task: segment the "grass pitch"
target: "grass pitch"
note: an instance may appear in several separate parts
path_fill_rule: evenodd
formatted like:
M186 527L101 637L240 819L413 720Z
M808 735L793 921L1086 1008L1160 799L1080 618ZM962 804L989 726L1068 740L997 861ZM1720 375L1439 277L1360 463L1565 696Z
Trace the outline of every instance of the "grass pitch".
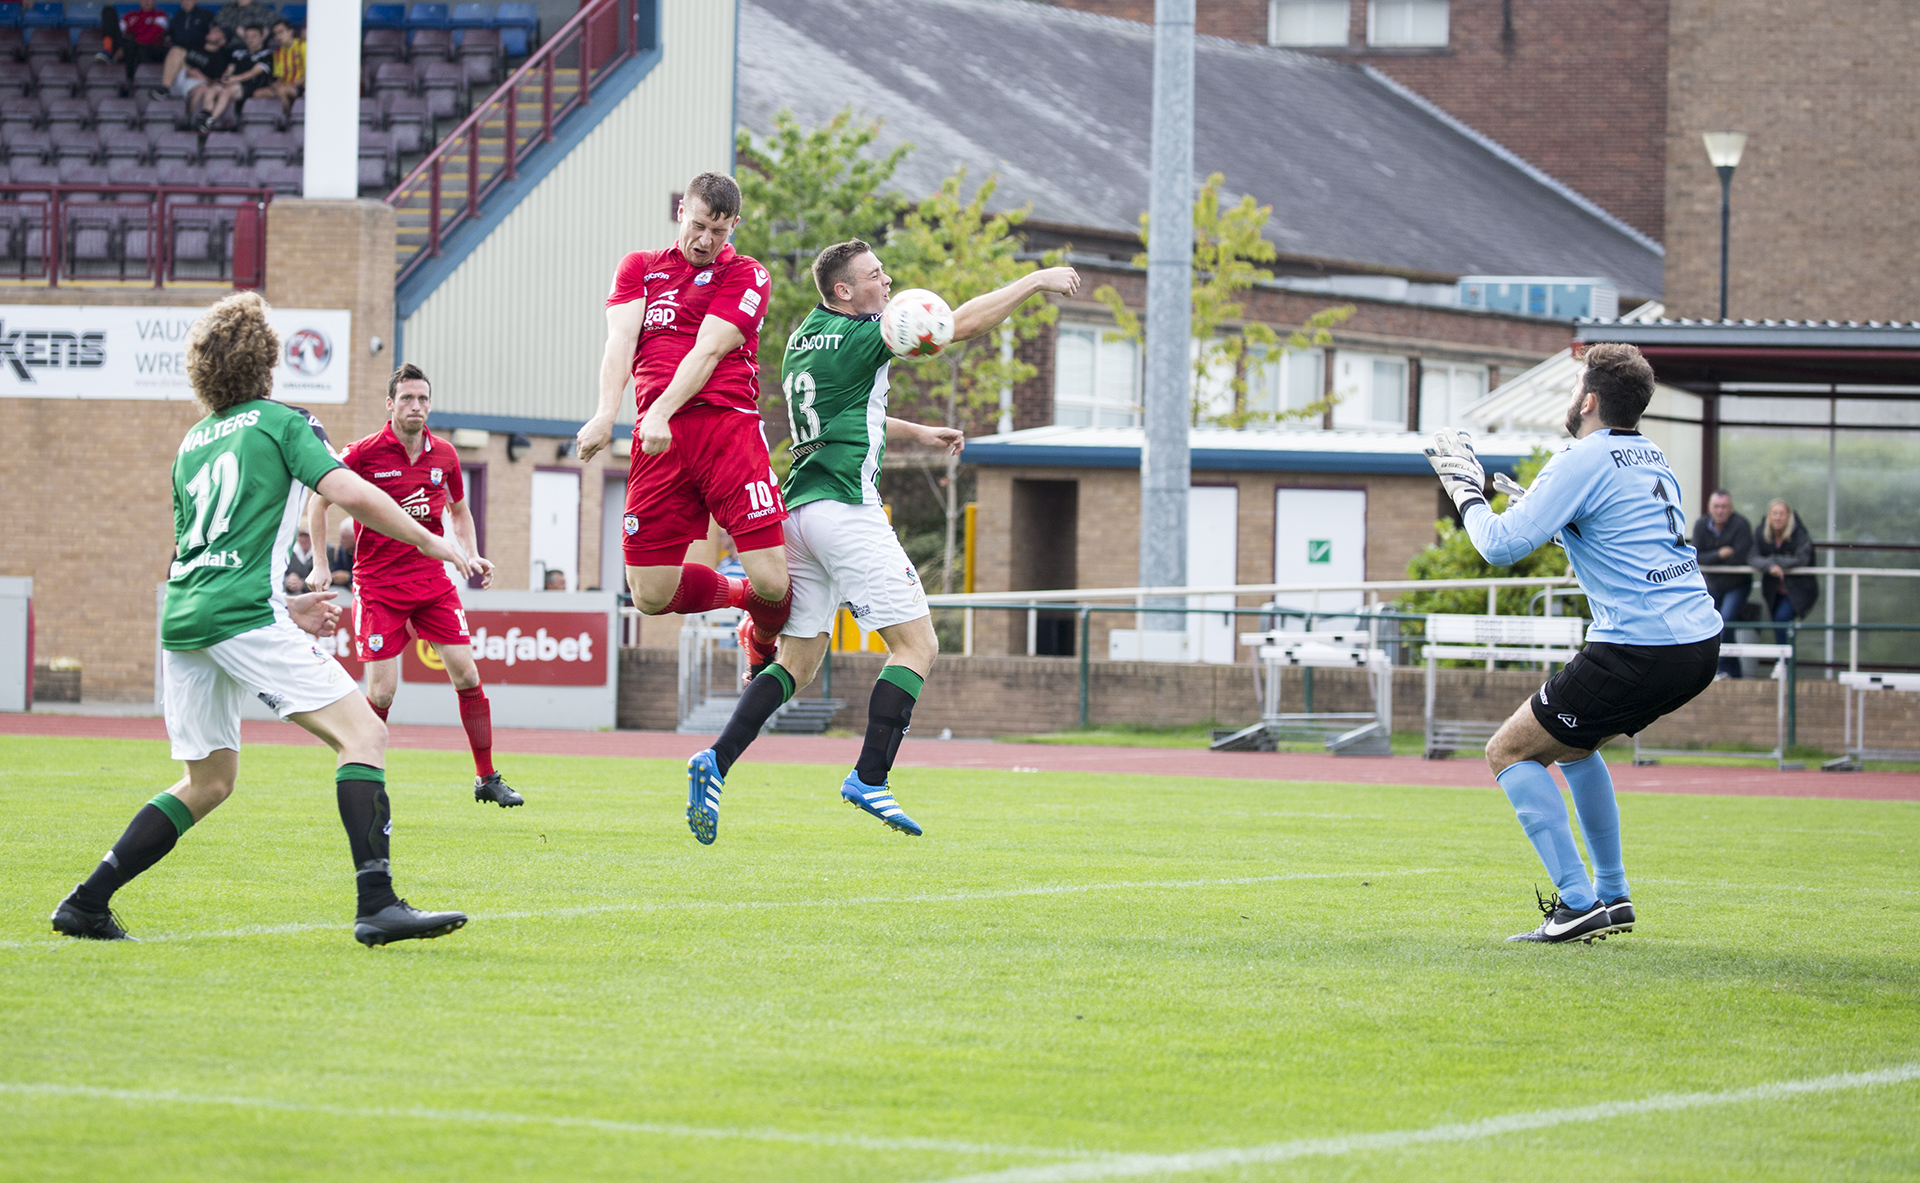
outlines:
M568 1179L802 1180L1331 1179L1912 1179L1920 1175L1920 804L1631 795L1621 800L1640 931L1590 946L1512 946L1501 939L1532 924L1537 867L1498 791L904 770L894 788L929 836L896 836L836 800L841 769L740 764L723 799L720 843L703 849L685 832L682 769L665 761L508 757L502 767L530 804L509 813L471 803L464 755L393 753L397 886L418 905L469 910L471 926L442 940L367 951L350 939L351 877L322 749L249 747L236 796L115 902L141 945L97 945L53 938L44 918L145 799L178 775L157 742L0 739L0 1177L11 1179Z

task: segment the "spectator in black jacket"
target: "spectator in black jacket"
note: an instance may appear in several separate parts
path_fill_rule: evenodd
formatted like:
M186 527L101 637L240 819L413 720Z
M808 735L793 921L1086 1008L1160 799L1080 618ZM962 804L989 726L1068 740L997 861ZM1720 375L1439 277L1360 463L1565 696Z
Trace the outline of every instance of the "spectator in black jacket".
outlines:
M1753 542L1753 532L1748 521L1733 510L1730 494L1725 489L1716 489L1709 497L1706 515L1697 520L1693 529L1692 543L1702 566L1748 566ZM1732 641L1732 627L1744 608L1751 590L1752 577L1750 570L1737 574L1706 573L1706 585L1727 628L1722 641ZM1722 656L1715 679L1741 677L1739 659Z
M1769 504L1767 518L1761 529L1755 533L1750 563L1762 576L1762 592L1767 604L1769 618L1777 623L1805 618L1817 602L1820 592L1815 577L1801 572L1813 564L1813 546L1809 533L1786 501L1776 498ZM1775 629L1776 644L1788 644L1788 633L1782 629Z
M204 51L207 34L214 26L214 12L198 4L197 0L180 0L180 11L170 20L168 33L171 45L164 62L163 86L150 92L152 98L163 99L174 93L176 79L185 67L188 53L199 54Z

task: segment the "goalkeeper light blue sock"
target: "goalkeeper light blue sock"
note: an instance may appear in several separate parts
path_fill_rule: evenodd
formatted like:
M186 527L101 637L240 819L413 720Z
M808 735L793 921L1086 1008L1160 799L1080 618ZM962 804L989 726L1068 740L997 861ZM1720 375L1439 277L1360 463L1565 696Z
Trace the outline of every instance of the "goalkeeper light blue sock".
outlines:
M1520 761L1500 772L1496 778L1514 807L1525 832L1566 906L1580 910L1590 908L1596 900L1573 837L1568 815L1557 783L1545 766L1535 761Z
M1601 899L1613 900L1628 895L1628 887L1622 860L1618 809L1610 773L1599 752L1595 751L1587 759L1559 764L1572 795L1587 851L1593 862L1596 890Z

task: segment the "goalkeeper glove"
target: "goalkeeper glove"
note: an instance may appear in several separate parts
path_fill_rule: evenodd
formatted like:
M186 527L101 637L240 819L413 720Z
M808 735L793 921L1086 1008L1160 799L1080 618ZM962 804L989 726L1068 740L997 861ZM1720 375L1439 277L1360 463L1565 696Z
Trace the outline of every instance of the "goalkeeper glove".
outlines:
M1528 490L1506 474L1501 472L1495 474L1493 478L1493 485L1496 492L1507 495L1510 499L1509 508L1516 504L1527 494Z
M1486 504L1484 490L1486 479L1484 469L1474 453L1470 434L1449 428L1436 434L1433 443L1425 452L1445 491L1463 515L1474 504Z

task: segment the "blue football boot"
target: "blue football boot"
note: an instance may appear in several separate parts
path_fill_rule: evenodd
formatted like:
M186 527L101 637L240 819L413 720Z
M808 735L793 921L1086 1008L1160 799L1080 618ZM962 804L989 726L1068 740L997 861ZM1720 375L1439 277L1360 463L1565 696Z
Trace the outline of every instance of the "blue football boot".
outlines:
M718 826L718 798L723 788L723 779L718 769L716 757L712 749L704 749L690 759L688 765L689 794L686 815L690 829L700 843L710 845L716 840Z
M921 836L924 830L896 804L890 789L886 785L872 786L861 781L856 770L849 773L842 785L841 795L845 801L880 819L893 829L915 836Z

